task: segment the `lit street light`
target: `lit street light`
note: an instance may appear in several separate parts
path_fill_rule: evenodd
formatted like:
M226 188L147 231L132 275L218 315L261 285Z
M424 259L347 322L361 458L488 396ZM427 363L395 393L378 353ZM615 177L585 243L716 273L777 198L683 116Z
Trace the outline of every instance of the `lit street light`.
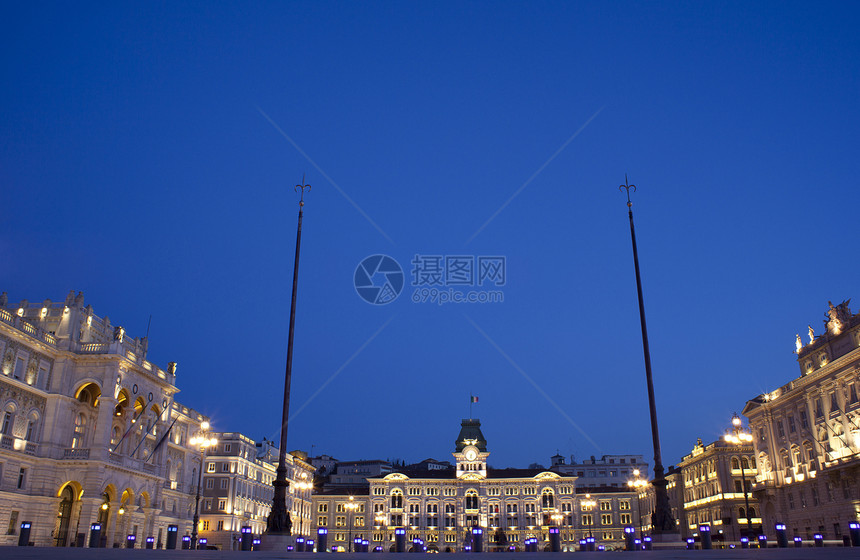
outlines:
M580 500L581 508L585 508L585 511L591 512L597 504L597 502L591 498L590 494L586 494L586 500ZM591 522L589 525L589 532L588 537L593 537L591 527L594 521L592 513Z
M359 506L359 504L355 502L353 496L349 496L349 502L345 506L348 511L349 536L348 539L348 552L352 552L352 534L353 524L354 520L353 515L356 510Z
M637 497L637 510L638 514L639 536L640 539L644 538L644 533L642 525L641 506L641 492L649 485L648 481L641 478L639 469L634 469L633 471L634 479L628 480L627 484L631 489L635 490Z
M189 440L190 446L199 446L201 455L200 468L198 474L198 481L196 494L195 509L191 539L191 549L196 549L198 540L199 512L199 504L201 493L202 474L205 456L207 449L216 445L218 440L211 438L207 438L209 427L209 423L205 421L200 424L200 432Z
M753 439L751 433L743 428L741 418L734 412L732 419L732 429L726 433L724 437L725 441L734 445L741 447L750 444ZM741 456L739 463L741 471L743 492L745 501L747 525L746 536L751 535L751 519L745 475L744 462L745 457Z

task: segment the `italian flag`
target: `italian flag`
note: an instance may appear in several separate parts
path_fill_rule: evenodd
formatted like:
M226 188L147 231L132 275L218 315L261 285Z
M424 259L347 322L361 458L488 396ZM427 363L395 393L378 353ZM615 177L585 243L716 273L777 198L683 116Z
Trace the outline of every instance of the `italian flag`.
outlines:
M476 396L470 396L470 403L477 403L478 401L478 397Z

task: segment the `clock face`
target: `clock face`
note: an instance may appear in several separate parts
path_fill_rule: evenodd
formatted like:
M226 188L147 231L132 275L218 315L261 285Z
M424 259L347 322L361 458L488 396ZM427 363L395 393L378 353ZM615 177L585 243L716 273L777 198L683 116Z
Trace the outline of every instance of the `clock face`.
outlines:
M472 448L468 448L465 453L465 456L467 460L472 461L476 459L477 455L476 451Z

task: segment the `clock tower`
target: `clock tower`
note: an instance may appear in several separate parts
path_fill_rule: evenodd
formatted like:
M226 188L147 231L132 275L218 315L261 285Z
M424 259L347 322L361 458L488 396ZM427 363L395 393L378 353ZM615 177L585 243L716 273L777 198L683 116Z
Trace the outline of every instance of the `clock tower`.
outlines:
M486 459L489 454L486 447L486 441L480 429L480 421L476 419L463 419L461 423L461 429L456 441L454 455L456 462L456 475L458 479L473 480L487 478L487 468Z

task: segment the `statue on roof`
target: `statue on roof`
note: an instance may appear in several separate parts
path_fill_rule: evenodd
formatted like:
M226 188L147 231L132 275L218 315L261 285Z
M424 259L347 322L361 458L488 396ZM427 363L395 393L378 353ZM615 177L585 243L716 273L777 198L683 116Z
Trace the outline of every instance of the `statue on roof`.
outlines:
M848 305L850 302L850 298L844 301L837 306L834 306L832 302L828 300L829 309L826 313L827 320L825 321L827 330L834 335L840 334L849 322L852 314Z
M799 334L796 334L796 352L799 352L802 348L803 346L801 338Z
M810 343L814 342L815 338L815 336L813 328L811 325L808 325L808 334Z

